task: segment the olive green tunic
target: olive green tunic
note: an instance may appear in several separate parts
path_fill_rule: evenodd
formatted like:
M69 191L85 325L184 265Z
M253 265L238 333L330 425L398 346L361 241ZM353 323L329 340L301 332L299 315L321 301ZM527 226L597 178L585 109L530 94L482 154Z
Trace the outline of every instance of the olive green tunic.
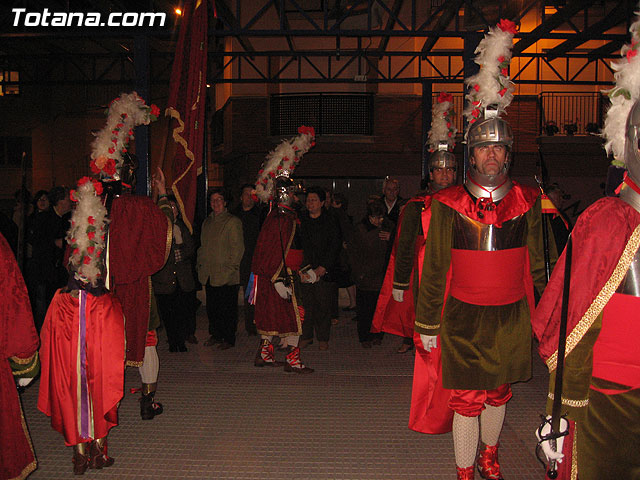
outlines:
M491 390L504 384L528 380L531 376L531 355L532 335L529 304L526 297L512 304L494 306L472 305L450 296L445 300L446 278L450 266L453 235L454 216L458 214L455 210L433 199L431 206L431 219L426 244L424 263L417 304L415 329L419 333L429 335L439 335L442 348L442 364L443 384L445 388L468 390ZM523 245L527 247L534 286L540 293L544 287L545 279L540 197L525 215L526 229ZM445 307L441 318L443 303Z
M403 290L407 290L411 283L411 278L413 273L413 299L417 298L417 289L419 282L419 274L418 269L414 269L415 251L415 246L417 238L424 235L422 227L422 213L425 207L424 198L417 201L411 200L405 205L399 230L398 244L396 250L393 283L393 288Z

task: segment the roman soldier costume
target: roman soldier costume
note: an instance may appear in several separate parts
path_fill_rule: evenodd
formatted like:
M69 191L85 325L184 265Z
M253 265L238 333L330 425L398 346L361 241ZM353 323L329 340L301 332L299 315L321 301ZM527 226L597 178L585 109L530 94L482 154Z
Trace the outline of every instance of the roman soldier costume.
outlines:
M135 93L123 95L110 104L106 127L99 132L93 146L91 168L93 173L100 174L102 182L85 176L79 180L77 190L71 192L71 199L77 203L67 237L71 275L67 287L58 290L49 308L41 334L42 374L37 408L51 417L52 427L63 434L66 446L74 446L73 469L75 474L82 474L88 469L99 469L113 465L114 459L107 454L107 437L109 430L118 424L117 408L123 396L125 360L142 363L149 353L144 346L148 339L150 293L148 276L163 265L165 257L166 243L170 244L171 232L166 216L147 198L119 196L125 188L132 188L135 182L133 157L127 154L127 147L135 126L155 120L154 106L150 107ZM140 409L143 419L161 412L161 407L153 402L153 395L144 391ZM148 369L157 376L157 355Z
M274 359L273 336L284 337L287 352L284 371L304 374L313 373L312 369L301 362L298 344L304 318L304 313L300 293L300 277L299 272L302 265L302 248L299 236L299 220L293 207L294 199L294 186L290 176L302 157L314 144L314 128L300 127L298 136L290 140L285 140L272 152L268 156L259 173L256 189L257 197L266 202L272 202L273 207L266 219L259 234L253 258L252 269L254 276L253 293L251 301L255 304L255 317L256 328L261 337L260 343L253 364L258 367L284 365Z
M542 445L548 458L562 461L557 467L559 479L640 478L640 348L637 340L640 333L640 157L638 149L640 134L640 83L637 71L640 66L636 53L640 36L640 20L636 19L630 29L634 41L622 49L622 60L613 64L617 86L610 91L612 105L607 114L604 131L607 151L614 154L614 165L626 167L626 171L619 198L609 197L598 200L581 214L572 233L573 253L570 269L565 350L564 358L558 358L559 338L565 337L560 331L561 308L565 278L566 249L561 257L535 313L534 330L540 340L539 352L551 372L548 408L549 414L554 399L556 372L563 361L561 412L569 418L569 433L558 450L564 454L564 459L543 440Z
M470 127L466 136L471 166L463 184L434 193L431 203L431 215L416 309L415 328L427 352L441 346L443 387L450 390L449 407L454 411L453 434L458 479L472 479L474 475L478 437L484 444L477 463L480 475L486 479L502 479L498 458L498 442L507 403L511 396L510 383L527 380L531 375L531 315L534 304L533 284L541 291L545 283L540 201L538 191L512 181L508 175L513 136L510 125L499 116L511 102L513 86L507 75L515 24L503 19L497 28L492 28L478 46L476 61L482 67L479 74L468 79L469 89L467 114ZM490 175L477 159L482 152L494 155L492 162L498 165Z

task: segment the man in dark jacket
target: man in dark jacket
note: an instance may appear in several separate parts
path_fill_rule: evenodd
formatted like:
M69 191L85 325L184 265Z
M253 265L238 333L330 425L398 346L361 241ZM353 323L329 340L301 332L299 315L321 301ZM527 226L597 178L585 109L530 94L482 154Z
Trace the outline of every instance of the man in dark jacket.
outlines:
M240 265L240 285L246 290L251 272L251 264L262 222L261 208L256 203L252 196L252 192L256 187L251 184L244 184L241 188L240 204L236 210L232 213L240 219L242 223L244 244L244 253ZM254 321L254 305L249 304L246 294L244 297L244 311L245 329L248 335L251 336L258 334L256 328Z
M163 268L152 276L153 287L160 316L166 329L170 352L186 352L185 340L189 334L189 328L195 320L195 313L192 293L195 289L195 281L193 271L193 267L195 259L195 244L192 236L180 216L175 196L167 196L174 217L171 248L166 263Z

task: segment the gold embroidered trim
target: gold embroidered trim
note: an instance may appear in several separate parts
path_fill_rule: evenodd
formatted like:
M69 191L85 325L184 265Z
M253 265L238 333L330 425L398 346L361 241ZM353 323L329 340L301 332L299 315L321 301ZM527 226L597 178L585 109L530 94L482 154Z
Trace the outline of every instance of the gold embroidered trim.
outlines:
M174 107L170 107L165 110L165 116L169 116L177 121L178 125L173 129L172 136L174 141L183 147L186 156L189 160L189 163L182 174L178 178L173 181L171 188L178 202L177 202L182 214L182 218L190 233L193 233L193 227L185 213L183 200L177 187L178 182L182 180L193 167L195 163L195 158L193 152L189 147L186 140L182 135L185 129L185 125L179 112Z
M15 356L10 357L10 360L15 363L18 364L22 365L26 365L32 362L34 358L35 357L36 357L38 352L34 353L34 354L27 358L22 358Z
M577 444L578 424L576 423L574 427L574 435L572 449L572 460L570 480L578 480L578 473Z
M440 328L440 324L434 325L429 325L421 323L422 322L415 321L415 326L426 329L432 330Z
M589 402L588 398L586 399L581 400L567 399L566 397L562 397L562 404L565 405L576 408L582 408L588 406ZM554 395L552 392L548 392L548 397L550 400L554 400Z
M21 421L23 432L28 442L34 460L24 467L22 471L19 476L10 480L24 480L35 470L37 466L37 462L31 438L29 434L21 405L20 404Z
M566 347L565 358L570 354L586 333L615 292L626 274L633 259L640 245L640 225L638 225L630 237L620 258L611 276L602 288L597 296L591 304L578 323L567 337L566 342ZM556 350L549 358L546 363L550 372L556 369L557 365L557 361L558 351Z
M32 362L27 368L13 371L13 375L16 376L23 376L35 370L38 365L38 353L36 352L31 358ZM12 361L14 357L12 357Z
M409 282L405 283L395 282L394 280L393 285L395 287L407 287L411 284Z
M291 234L283 253L283 257L285 258L289 251L296 231L296 221L292 220L293 225ZM271 283L275 283L280 275L282 269L284 265L284 260L282 260L277 270L271 279Z
M165 246L164 263L166 263L168 259L168 257L170 253L173 240L173 224L170 218L166 217L168 223L166 241Z

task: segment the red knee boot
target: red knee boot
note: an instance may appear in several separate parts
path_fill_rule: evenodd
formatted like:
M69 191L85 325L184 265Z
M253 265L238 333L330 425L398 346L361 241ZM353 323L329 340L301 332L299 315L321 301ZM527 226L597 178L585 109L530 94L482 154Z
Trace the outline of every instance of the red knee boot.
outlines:
M473 465L465 468L461 468L456 466L457 476L457 480L473 480L474 478L474 467Z
M478 466L478 470L482 478L488 480L504 480L500 472L500 466L498 462L498 445L493 446L485 445L484 449L481 451L477 462Z

